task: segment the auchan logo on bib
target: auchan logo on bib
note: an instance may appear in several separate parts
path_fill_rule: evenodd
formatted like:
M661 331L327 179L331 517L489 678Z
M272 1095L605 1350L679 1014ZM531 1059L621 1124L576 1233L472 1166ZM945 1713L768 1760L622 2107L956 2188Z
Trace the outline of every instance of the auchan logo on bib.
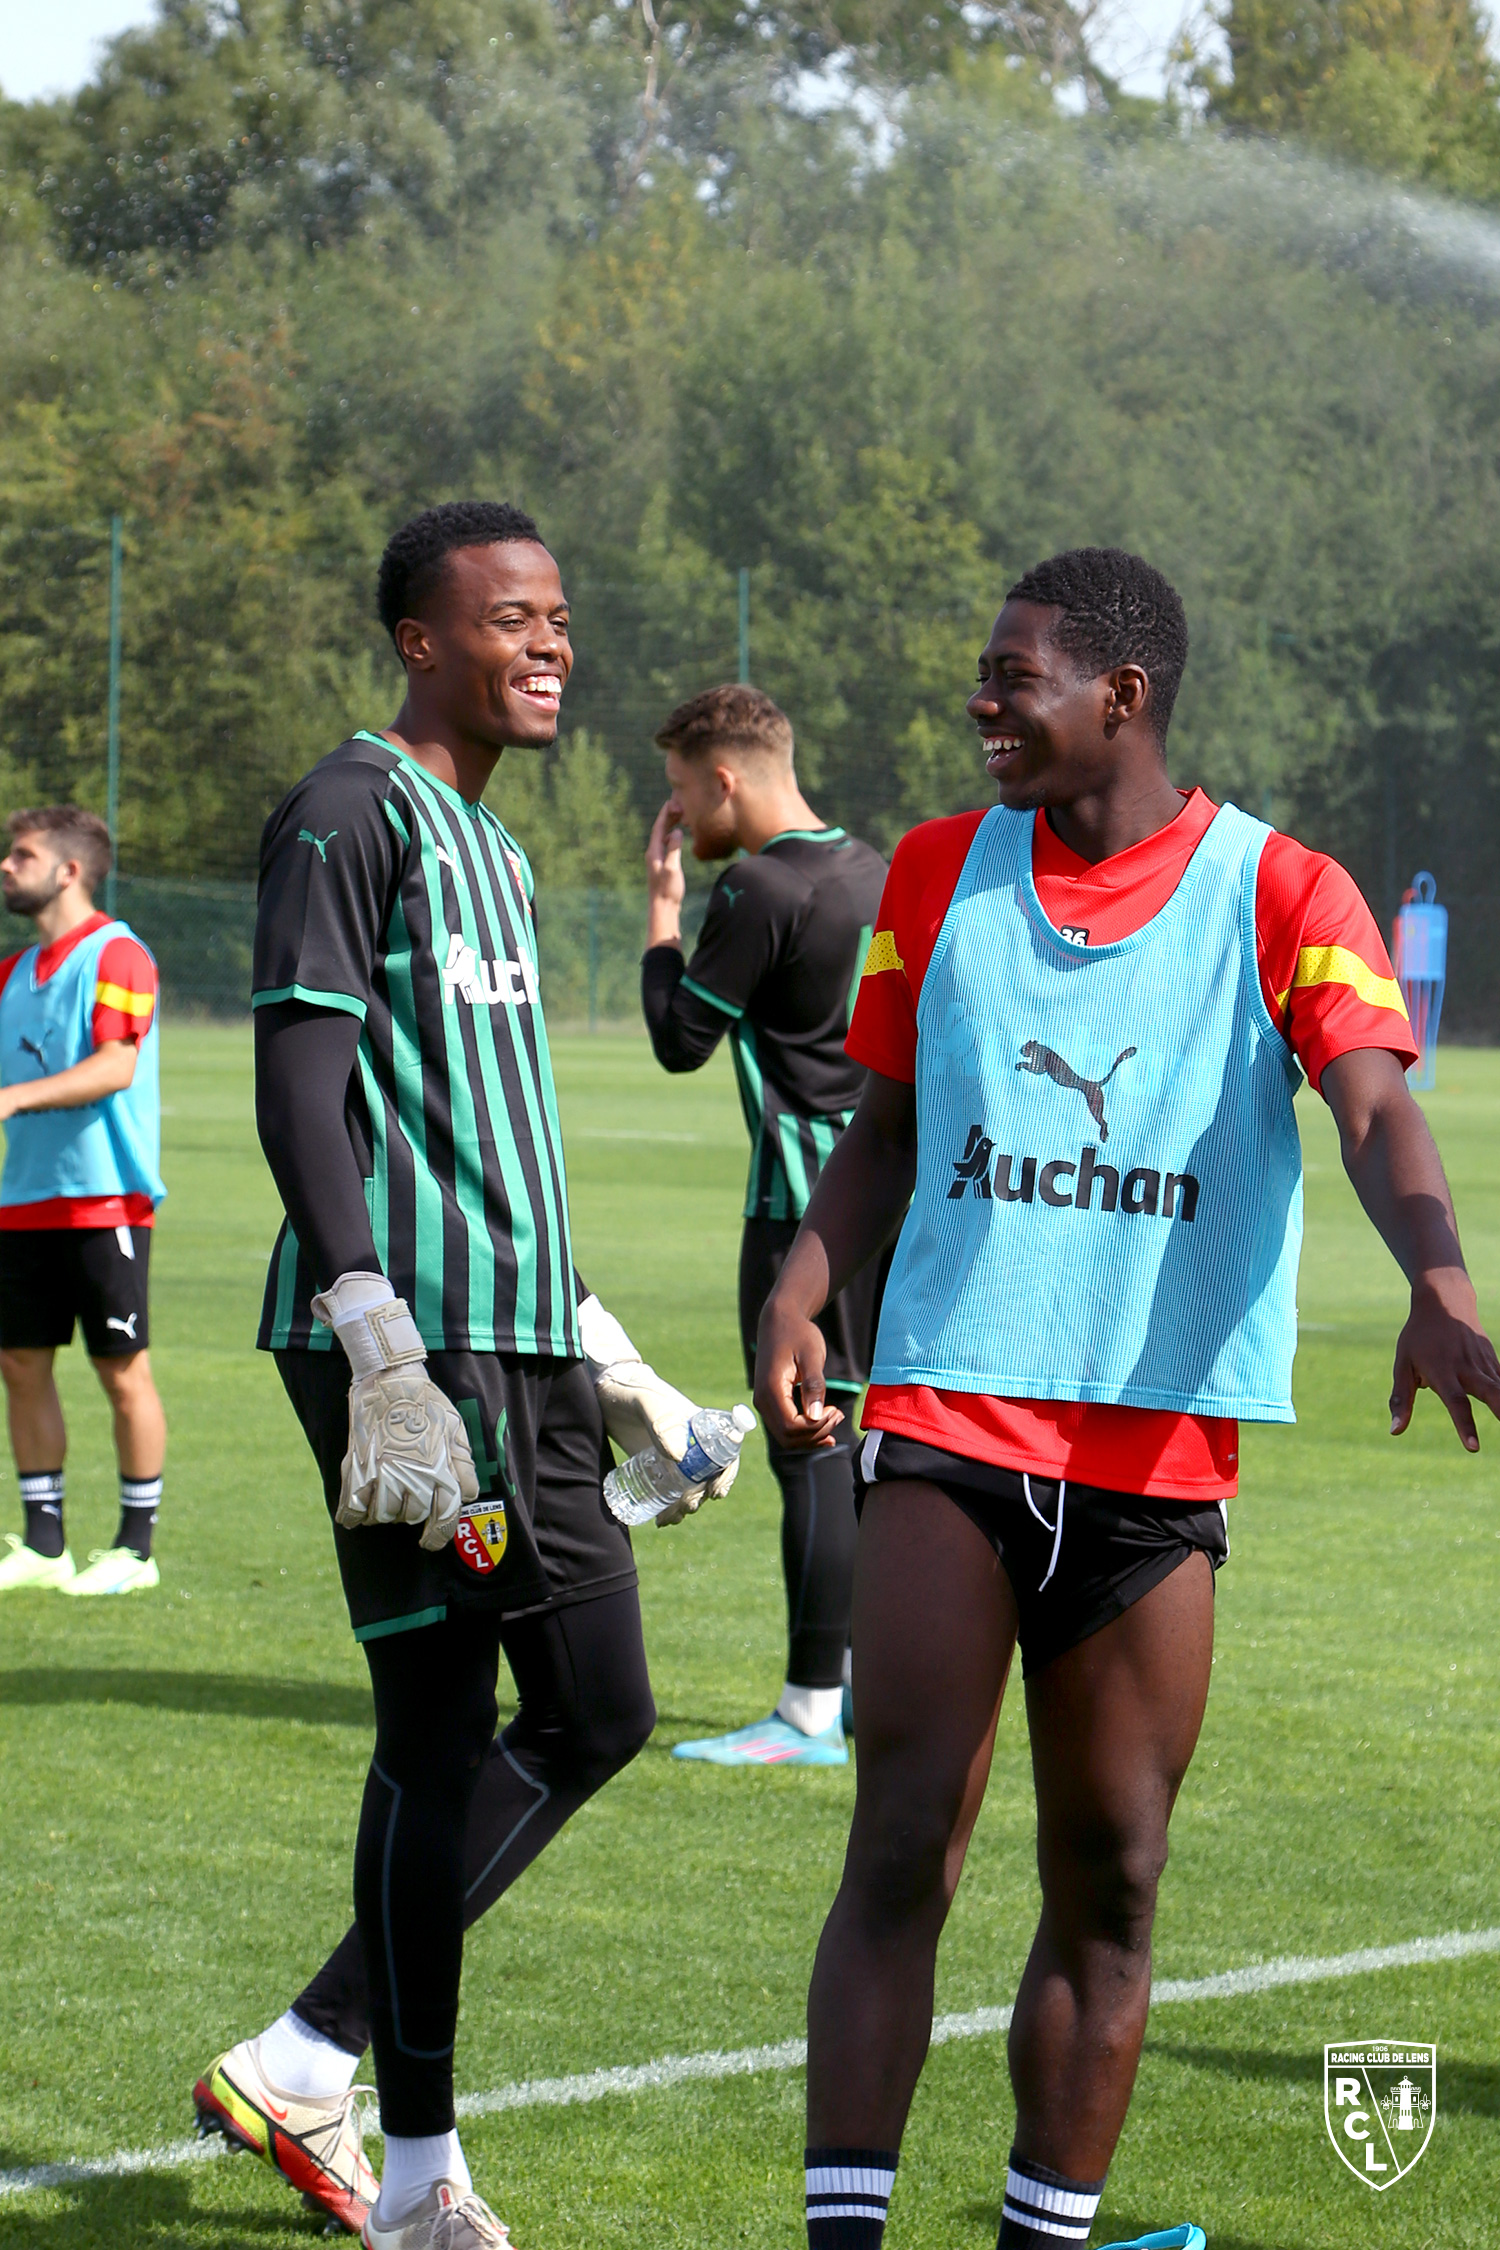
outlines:
M453 934L442 973L444 1005L456 1005L459 1000L470 1006L513 1006L536 1003L540 995L535 969L529 958L484 960L457 934Z

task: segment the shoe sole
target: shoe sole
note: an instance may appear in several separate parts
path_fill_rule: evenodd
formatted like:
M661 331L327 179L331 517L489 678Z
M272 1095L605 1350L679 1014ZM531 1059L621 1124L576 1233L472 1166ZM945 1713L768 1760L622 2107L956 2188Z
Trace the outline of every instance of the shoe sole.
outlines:
M371 2207L359 2197L333 2183L294 2137L284 2134L226 2079L225 2090L242 2113L229 2106L206 2078L194 2085L193 2096L200 2137L218 2131L230 2144L255 2154L296 2190L351 2235L362 2234Z

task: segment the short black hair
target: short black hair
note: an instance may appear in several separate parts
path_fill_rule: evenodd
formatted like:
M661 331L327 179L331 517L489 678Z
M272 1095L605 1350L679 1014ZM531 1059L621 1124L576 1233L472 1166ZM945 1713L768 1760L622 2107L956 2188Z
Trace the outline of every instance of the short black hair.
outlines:
M1093 677L1126 663L1139 664L1148 674L1151 690L1147 716L1158 742L1164 742L1187 659L1190 640L1183 600L1164 575L1139 556L1118 548L1086 547L1067 551L1035 566L1010 588L1005 598L1055 608L1061 613L1050 630L1053 643Z
M390 538L380 561L377 583L377 608L381 623L393 638L399 621L415 615L440 581L447 555L458 548L525 541L543 544L538 527L530 516L510 503L470 500L445 503L425 510L402 525Z

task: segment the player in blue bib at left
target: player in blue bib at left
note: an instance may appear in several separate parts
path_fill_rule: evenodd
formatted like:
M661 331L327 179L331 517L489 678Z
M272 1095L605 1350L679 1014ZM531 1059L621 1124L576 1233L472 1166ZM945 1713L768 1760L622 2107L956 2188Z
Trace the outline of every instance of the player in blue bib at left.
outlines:
M34 922L39 942L0 962L0 1113L7 1145L0 1180L0 1364L26 1521L24 1539L8 1533L0 1590L53 1589L75 1596L126 1593L160 1582L150 1545L162 1488L166 1425L149 1364L147 1281L153 1215L165 1192L160 1176L156 962L125 924L94 909L93 894L112 861L106 823L76 806L59 806L14 813L0 881L7 909ZM120 1475L120 1522L114 1542L78 1571L66 1542L63 1517L66 1434L53 1372L56 1349L70 1341L77 1322L112 1408Z

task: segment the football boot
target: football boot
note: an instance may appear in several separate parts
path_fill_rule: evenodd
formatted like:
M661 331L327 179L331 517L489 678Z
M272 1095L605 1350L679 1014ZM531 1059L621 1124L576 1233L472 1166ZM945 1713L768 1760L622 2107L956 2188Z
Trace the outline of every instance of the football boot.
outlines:
M218 2132L233 2146L247 2148L274 2168L310 2204L355 2234L363 2227L378 2193L378 2181L362 2148L362 2108L371 2090L360 2085L332 2098L314 2099L279 2090L263 2075L258 2038L244 2041L218 2058L193 2088L199 2137Z
M379 2224L373 2211L365 2221L361 2238L365 2250L510 2250L510 2233L481 2198L450 2183L437 2183L419 2209L402 2221L386 2226Z

